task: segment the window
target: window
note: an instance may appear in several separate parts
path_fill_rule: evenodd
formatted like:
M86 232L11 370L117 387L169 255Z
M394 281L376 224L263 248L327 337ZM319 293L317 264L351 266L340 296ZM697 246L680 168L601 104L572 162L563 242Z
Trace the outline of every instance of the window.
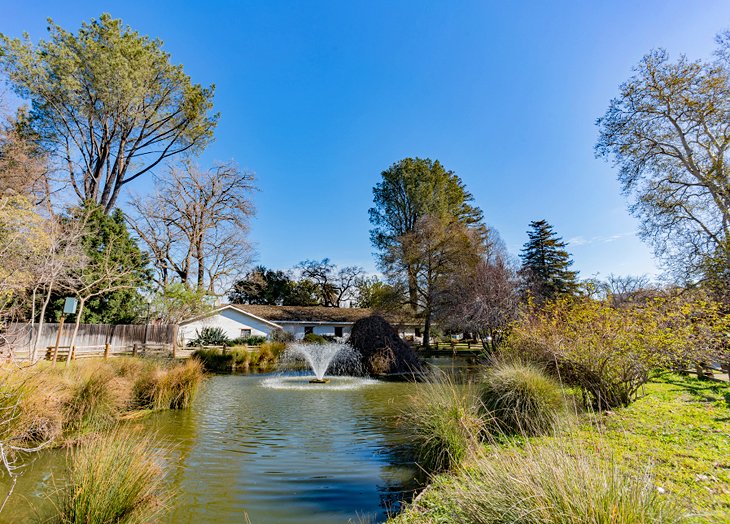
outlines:
M313 326L305 326L304 329L304 333L305 335L314 333L313 332L314 328Z
M415 330L415 335L416 337L420 337L421 335L421 331L419 327L416 327Z
M334 336L339 338L343 337L343 328L341 327L335 327L334 330Z
M240 337L243 338L247 338L251 337L252 333L252 331L253 330L249 329L242 328L240 331Z

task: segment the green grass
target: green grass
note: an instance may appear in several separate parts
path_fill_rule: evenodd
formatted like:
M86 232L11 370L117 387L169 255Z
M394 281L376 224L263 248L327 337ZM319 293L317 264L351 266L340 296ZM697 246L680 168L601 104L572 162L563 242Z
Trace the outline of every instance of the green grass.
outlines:
M511 468L518 458L526 465L539 454L562 449L579 450L587 464L595 458L603 460L604 470L628 480L637 502L642 502L641 479L649 479L655 491L643 493L647 497L659 496L658 500L681 510L688 516L687 522L705 523L730 522L730 385L670 375L653 378L645 387L644 395L629 406L612 412L580 415L577 425L570 425L559 434L527 439L527 446L514 440L508 443L485 445L485 452L498 467L509 468L515 479L527 482L529 469ZM496 520L478 520L459 513L466 499L502 496L496 491L477 493L464 491L465 479L478 474L478 460L467 464L466 471L438 476L418 501L393 520L399 524L423 523L500 522ZM615 522L658 522L657 517L648 516L626 520L615 519ZM564 486L576 479L576 474L566 470ZM552 484L557 484L561 477L556 477ZM551 520L537 520L546 523ZM614 522L610 520L594 522Z

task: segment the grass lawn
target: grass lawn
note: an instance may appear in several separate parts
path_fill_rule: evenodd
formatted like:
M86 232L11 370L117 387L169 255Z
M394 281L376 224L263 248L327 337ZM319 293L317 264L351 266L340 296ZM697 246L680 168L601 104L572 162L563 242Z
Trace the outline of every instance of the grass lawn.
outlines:
M645 387L644 395L629 407L595 416L582 415L577 426L564 435L531 439L535 445L560 446L554 439L568 439L585 449L600 451L603 456L608 450L616 463L629 472L641 475L649 471L662 495L686 510L690 522L716 523L730 521L730 385L674 375L655 376ZM417 501L392 521L400 524L421 523L447 523L456 521L449 508L459 504L459 500L450 500L441 493L443 487L455 482L456 474L446 474L434 478L431 486Z

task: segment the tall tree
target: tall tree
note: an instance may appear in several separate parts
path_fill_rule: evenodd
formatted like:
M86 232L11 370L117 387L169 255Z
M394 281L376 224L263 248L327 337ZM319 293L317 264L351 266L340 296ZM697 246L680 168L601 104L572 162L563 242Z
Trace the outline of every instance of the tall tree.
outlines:
M236 281L228 295L230 303L249 304L278 305L284 305L292 295L295 284L286 272L279 270L272 270L260 265L248 272L243 278Z
M474 230L486 235L486 229L482 223L484 213L473 204L473 198L459 177L452 171L446 170L439 161L416 158L406 158L395 163L381 173L381 181L373 188L374 206L368 211L373 228L370 233L372 245L377 249L381 267L390 274L396 266L405 273L409 304L415 310L419 301L417 287L417 269L411 264L403 264L404 252L403 240L414 232L420 219L426 216L448 222L455 220Z
M0 67L19 96L32 102L30 123L46 148L54 153L80 202L93 202L101 206L105 213L111 213L124 186L152 170L162 162L181 153L199 151L210 141L218 116L211 114L214 87L204 88L192 82L181 66L172 64L169 55L162 50L162 42L141 35L107 13L83 25L76 34L66 31L49 19L50 39L34 46L27 37L22 40L0 35Z
M599 156L612 158L619 169L618 177L624 192L630 198L630 209L641 221L641 236L653 245L657 254L680 276L692 278L701 277L709 271L730 267L730 169L727 161L730 137L730 31L717 36L718 48L714 62L691 60L684 56L672 61L665 50L655 50L646 55L634 70L634 75L620 87L619 95L612 100L605 115L597 121L601 133L595 150Z
M296 267L300 274L302 279L312 282L316 289L316 294L321 305L327 307L340 307L346 303L352 303L356 299L357 283L364 273L362 267L352 266L347 266L339 268L327 258L320 261L312 260L306 260L300 263Z
M221 164L204 171L187 162L181 167L171 169L167 177L158 177L155 192L142 198L135 198L130 205L135 212L128 217L135 231L149 249L157 272L158 285L163 288L175 281L216 294L229 287L231 280L251 261L252 249L246 238L248 222L254 211L251 194L254 190L253 174L241 171L235 164Z
M569 295L577 293L579 286L577 280L578 272L569 269L573 262L565 249L567 245L553 230L552 226L546 220L532 221L528 232L528 242L524 244L520 257L524 263L520 271L528 291L538 300L551 300L563 295Z
M413 231L402 238L402 248L394 246L392 259L388 264L395 270L391 277L398 275L411 277L404 269L411 268L415 275L416 309L424 324L423 336L424 346L429 347L433 315L438 310L439 299L448 283L451 275L466 268L474 268L484 251L485 245L482 237L476 232L457 220L453 220L446 222L439 218L426 215L418 220Z

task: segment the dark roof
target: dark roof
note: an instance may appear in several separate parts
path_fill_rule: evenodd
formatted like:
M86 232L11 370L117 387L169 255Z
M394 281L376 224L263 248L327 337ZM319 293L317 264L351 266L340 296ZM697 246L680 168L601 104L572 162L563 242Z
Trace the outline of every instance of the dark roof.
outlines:
M272 322L342 322L353 323L358 320L369 316L373 314L372 310L364 308L341 308L317 306L278 306L266 305L232 304L234 308Z

